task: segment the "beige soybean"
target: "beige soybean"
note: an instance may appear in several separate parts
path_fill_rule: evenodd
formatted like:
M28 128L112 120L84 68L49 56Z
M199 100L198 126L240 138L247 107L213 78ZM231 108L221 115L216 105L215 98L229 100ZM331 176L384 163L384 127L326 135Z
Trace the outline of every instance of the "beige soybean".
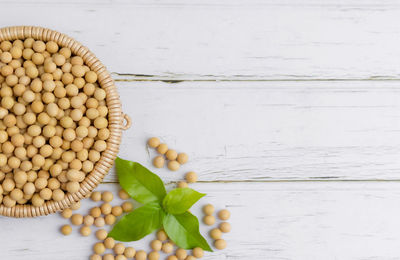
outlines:
M108 203L103 203L105 204L102 204L100 208L103 215L105 215L110 214L112 210L112 206Z
M103 227L105 224L105 219L102 217L97 217L96 219L95 217L94 224L96 227Z
M157 152L161 154L165 154L168 150L168 148L167 144L163 143L161 144L159 144L157 148Z
M119 189L118 195L121 199L126 200L130 198L130 196L125 190L121 189L120 191Z
M160 256L159 252L153 251L148 254L148 259L151 260L159 260Z
M83 224L87 226L90 226L94 224L94 217L90 215L86 215L83 219Z
M36 189L40 190L45 188L46 187L48 183L47 179L43 178L37 178L34 184L35 184Z
M214 213L215 209L213 205L209 204L206 205L202 207L204 208L202 209L204 214L208 215L212 215Z
M100 217L101 215L101 209L98 207L93 207L90 211L90 215L94 217L95 218Z
M153 160L153 164L156 168L160 168L164 167L165 161L164 157L160 155L161 156L156 156Z
M230 213L227 209L223 209L224 210L220 210L218 213L218 218L222 220L228 220L230 217Z
M174 246L171 242L167 242L163 244L162 247L162 251L167 254L171 253L173 250Z
M104 244L101 242L96 243L93 247L93 250L95 253L100 255L104 253L106 249Z
M159 230L156 234L157 239L161 241L164 241L168 239L168 237L166 233L162 228L161 230Z
M188 187L188 183L184 181L179 181L177 185L178 188L187 188Z
M17 189L12 190L10 194L10 196L13 200L17 201L22 199L24 195L23 191L17 188Z
M50 178L48 181L48 188L49 188L54 191L54 190L58 190L56 189L60 188L60 182L55 178Z
M124 252L124 256L128 258L132 258L135 257L136 253L136 250L132 247L126 247Z
M123 213L124 212L122 207L120 206L114 206L111 211L112 215L116 216L117 217L122 215Z
M140 250L136 252L135 259L138 260L146 260L147 258L147 254L144 250Z
M95 83L97 80L97 74L93 71L89 71L85 74L85 78L86 82L91 83Z
M115 259L114 255L110 254L106 254L103 256L103 260L115 260Z
M106 215L104 219L106 225L113 225L116 221L116 217L114 215L110 214L108 215Z
M160 145L160 141L159 138L155 137L153 137L147 140L149 141L147 143L149 147L156 148Z
M197 174L195 172L191 171L191 172L186 173L185 178L188 183L193 183L197 182L198 178Z
M169 149L165 154L166 158L171 161L173 161L177 159L177 155L178 155L176 151L172 149Z
M203 220L204 224L208 225L209 226L214 225L216 221L215 217L211 215L208 215L204 217Z
M128 202L124 202L121 206L124 212L131 212L133 210L133 206L134 207L132 203L127 201Z
M188 160L188 155L185 153L180 153L177 155L177 159L176 160L181 164L185 164Z
M74 225L81 225L83 222L83 216L79 214L73 214L71 217L71 223Z
M10 196L6 195L5 197L4 195L3 201L2 201L5 207L14 207L16 205L16 201L11 198ZM32 197L32 202L34 206L41 206L43 203L44 202L39 200L41 199L33 198Z
M101 193L97 191L96 191L92 193L91 196L91 200L97 202L101 200Z
M72 230L72 227L69 225L65 225L61 227L61 232L63 235L67 235L71 234Z
M72 182L80 182L84 180L85 176L86 175L82 172L78 170L74 169L70 169L69 171L68 169L67 176L66 174L68 180Z
M103 229L98 229L100 230L96 231L96 238L98 238L100 240L105 240L107 238L108 234L108 232L107 231Z
M162 241L158 240L154 240L152 241L151 241L150 245L153 250L156 251L160 251L162 247Z
M102 193L101 197L104 202L111 202L113 200L113 196L112 192L108 191L106 191Z
M226 222L222 222L221 224L220 222L219 228L223 233L227 233L231 231L231 227L230 223Z
M82 236L89 236L91 234L91 230L89 226L83 226L82 228L81 226L80 232Z
M14 179L16 184L22 184L22 185L26 183L27 181L28 176L27 176L26 172L22 171L17 171L19 172L14 173Z
M31 182L27 183L26 183L23 188L24 192L24 194L29 195L33 195L36 189L34 184Z
M90 256L90 260L102 260L102 257L101 256L97 254L94 254Z
M195 247L192 251L193 256L197 258L202 258L204 256L204 252L202 248L198 247Z
M71 193L74 193L79 191L80 187L80 186L79 182L75 182L71 181L72 182L68 182L66 185L66 190Z
M179 260L184 260L187 256L187 252L186 250L182 248L178 248L175 253L175 254Z
M105 239L104 242L104 246L108 249L113 249L115 245L115 240L113 238L109 237Z
M169 161L167 167L168 165L168 169L172 170L170 171L175 171L179 170L180 166L180 164L176 161Z
M12 156L9 158L8 159L8 163L7 161L8 166L12 169L17 169L20 165L21 162L19 158Z
M7 165L7 160L8 160L6 155L4 154L0 154L0 167L3 167Z
M40 190L39 194L42 199L45 200L50 200L52 196L52 192L51 189L47 188L43 188L45 189Z
M214 242L214 246L219 250L225 249L227 245L226 241L222 239L219 239Z
M116 243L113 249L114 253L118 255L122 255L124 253L125 249L125 248L124 244L120 243Z

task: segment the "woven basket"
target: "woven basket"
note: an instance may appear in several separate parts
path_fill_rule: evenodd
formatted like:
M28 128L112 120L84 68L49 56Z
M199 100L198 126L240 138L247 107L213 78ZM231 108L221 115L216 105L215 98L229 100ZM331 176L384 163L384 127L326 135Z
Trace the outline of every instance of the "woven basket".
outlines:
M31 38L44 41L55 41L59 46L70 48L74 54L82 57L85 63L93 71L97 72L99 85L106 91L106 103L109 110L108 118L109 124L110 136L107 142L107 149L102 154L100 160L96 163L92 172L86 176L85 180L81 183L81 187L79 191L72 194L68 193L62 201L47 201L44 205L37 207L30 205L17 205L10 208L0 205L0 215L19 218L28 217L36 217L51 214L69 207L83 198L95 189L101 182L112 166L117 155L121 140L122 130L126 130L130 127L131 123L130 117L122 113L121 104L116 87L109 73L105 67L88 48L66 35L49 29L39 27L27 26L17 26L15 27L8 27L0 29L0 42L6 40L13 40Z

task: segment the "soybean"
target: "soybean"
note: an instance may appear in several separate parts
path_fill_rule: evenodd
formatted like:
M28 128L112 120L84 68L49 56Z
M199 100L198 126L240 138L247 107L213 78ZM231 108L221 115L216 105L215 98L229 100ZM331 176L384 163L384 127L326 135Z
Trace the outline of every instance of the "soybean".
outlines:
M160 140L156 137L153 137L148 140L148 145L153 148L157 148L160 144Z
M64 225L63 227L62 225L61 231L63 235L67 235L71 234L72 230L71 226L69 225Z

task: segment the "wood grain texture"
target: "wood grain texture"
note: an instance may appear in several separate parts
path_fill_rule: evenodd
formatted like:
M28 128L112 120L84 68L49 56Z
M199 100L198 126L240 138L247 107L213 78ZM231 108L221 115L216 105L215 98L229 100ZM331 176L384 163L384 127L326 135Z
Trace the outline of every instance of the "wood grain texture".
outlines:
M400 53L398 35L400 30L396 22L400 14L400 3L394 0L380 1L318 1L314 0L268 1L170 1L166 2L152 1L79 1L71 2L63 0L53 1L0 1L1 6L7 13L0 26L31 24L48 27L67 33L88 46L108 66L111 71L127 75L134 79L139 78L170 77L180 79L233 79L246 80L295 79L342 79L399 78L398 70ZM24 15L10 15L19 13Z
M398 204L400 197L400 183L315 182L311 183L241 183L225 184L221 190L221 184L195 184L194 188L208 194L192 212L201 217L200 206L206 203L214 203L217 209L228 208L232 213L232 232L223 236L229 242L226 250L206 254L205 260L226 259L270 259L274 260L291 259L301 260L320 259L334 260L389 259L397 259L400 254L398 243L400 238L398 217L399 213ZM96 241L93 234L88 238L81 237L78 233L78 228L74 227L72 236L64 237L58 232L58 227L68 222L59 216L53 216L22 220L16 219L0 218L2 230L0 237L2 248L0 255L1 259L29 259L52 260L86 259L91 253L91 247ZM149 250L148 242L154 237L150 236L138 243L131 243L135 248ZM80 213L86 213L93 202L84 201ZM116 189L116 184L101 185L100 190ZM211 228L202 226L203 234Z
M176 180L176 176L183 176L184 171L195 170L200 174L200 179L204 181L236 181L336 179L345 180L400 180L399 170L400 142L400 107L399 103L400 93L396 82L327 82L222 82L218 83L190 82L175 84L148 82L121 82L117 84L121 97L124 112L128 113L133 119L133 127L124 133L119 156L149 165L157 153L152 149L145 151L145 140L152 136L160 136L171 148L189 153L191 161L176 174L167 170L157 171L168 181ZM105 181L117 181L113 170Z
M229 245L227 250L206 255L205 259L331 260L384 260L399 259L400 251L398 244L400 237L398 217L400 153L399 64L399 28L400 2L392 0L341 1L335 0L242 1L236 0L171 0L167 1L113 0L54 1L44 0L0 1L0 7L3 11L0 26L31 24L52 28L70 35L90 48L110 70L117 82L124 110L133 118L133 127L124 133L120 156L127 159L138 161L155 171L168 183L180 180L186 171L197 170L201 182L192 187L209 195L199 204L211 202L219 208L226 207L232 211L233 232L225 236ZM56 230L67 221L55 215L34 219L16 219L0 218L0 259L13 260L26 259L47 260L88 259L95 238L80 238L76 227L71 237L62 237ZM190 162L177 173L151 168L150 163L156 152L145 149L145 140L151 136L159 136L173 148L190 154ZM100 190L117 189L117 184L109 183L100 186ZM148 249L149 237L133 246ZM115 172L111 171L105 182L116 182ZM84 214L93 203L85 201L80 212ZM192 211L199 214L198 207Z

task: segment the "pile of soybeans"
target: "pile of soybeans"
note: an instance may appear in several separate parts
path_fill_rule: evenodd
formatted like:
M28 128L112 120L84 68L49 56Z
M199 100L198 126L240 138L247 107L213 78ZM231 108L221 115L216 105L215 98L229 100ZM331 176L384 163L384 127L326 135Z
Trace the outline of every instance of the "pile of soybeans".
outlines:
M77 192L86 175L92 171L96 162L100 159L102 153L107 147L107 140L110 134L107 117L108 111L105 100L106 93L97 82L97 74L85 65L82 58L73 54L69 48L60 48L56 42L51 41L45 42L29 38L24 40L6 41L0 42L0 94L1 98L0 107L0 203L7 207L12 207L18 204L31 204L38 207L50 200L59 201L63 200L66 194Z

